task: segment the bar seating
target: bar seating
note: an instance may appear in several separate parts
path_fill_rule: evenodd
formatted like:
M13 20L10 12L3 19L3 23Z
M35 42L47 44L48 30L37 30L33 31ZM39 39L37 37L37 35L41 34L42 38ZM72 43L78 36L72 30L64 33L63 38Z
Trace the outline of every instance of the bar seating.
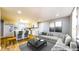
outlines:
M28 31L25 31L24 36L24 38L27 38L28 36Z

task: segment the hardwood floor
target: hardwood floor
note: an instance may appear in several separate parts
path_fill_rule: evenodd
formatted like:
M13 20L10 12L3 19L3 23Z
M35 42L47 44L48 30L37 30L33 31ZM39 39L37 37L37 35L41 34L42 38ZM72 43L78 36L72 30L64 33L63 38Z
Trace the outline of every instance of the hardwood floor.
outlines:
M20 50L19 46L28 42L28 40L35 38L37 38L35 36L31 35L29 35L28 38L22 39L24 40L16 41L16 38L14 37L10 37L6 38L6 37L1 39L0 42L1 40L0 44L1 42L0 46L1 44L0 49L0 51L20 51Z
M26 40L19 42L13 45L10 45L5 48L1 48L0 52L1 51L20 51L20 50L19 46L23 44L27 43L27 40Z

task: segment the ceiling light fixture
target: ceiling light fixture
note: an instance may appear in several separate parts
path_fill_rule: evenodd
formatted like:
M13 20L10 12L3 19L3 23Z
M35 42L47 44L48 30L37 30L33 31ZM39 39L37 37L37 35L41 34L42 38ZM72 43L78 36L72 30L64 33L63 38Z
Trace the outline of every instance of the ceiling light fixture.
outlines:
M23 12L19 10L18 9L17 13L20 14Z

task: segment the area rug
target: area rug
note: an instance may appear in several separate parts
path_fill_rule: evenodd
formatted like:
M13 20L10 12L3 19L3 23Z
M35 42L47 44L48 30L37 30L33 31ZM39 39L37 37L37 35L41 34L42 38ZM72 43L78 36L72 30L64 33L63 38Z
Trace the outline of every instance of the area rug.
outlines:
M51 42L47 42L47 46L46 46L39 51L51 51L51 47L52 49L56 42L57 41L55 41ZM27 45L27 43L24 44L20 46L19 47L21 51L32 51Z

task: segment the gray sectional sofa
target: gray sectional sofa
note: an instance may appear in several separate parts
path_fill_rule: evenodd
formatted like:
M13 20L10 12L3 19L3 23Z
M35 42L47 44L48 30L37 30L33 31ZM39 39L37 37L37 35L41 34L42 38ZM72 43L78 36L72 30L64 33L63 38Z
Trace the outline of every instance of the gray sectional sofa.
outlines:
M49 39L53 39L58 40L58 38L60 38L64 39L65 35L66 34L54 32L49 32L45 35L40 34L39 37Z
M75 41L73 41L71 37L70 36L70 35L56 32L50 32L45 35L41 35L40 33L39 37L45 39L50 42L53 42L55 39L56 43L52 48L51 51L74 51L72 50L76 51L77 49L77 45Z

